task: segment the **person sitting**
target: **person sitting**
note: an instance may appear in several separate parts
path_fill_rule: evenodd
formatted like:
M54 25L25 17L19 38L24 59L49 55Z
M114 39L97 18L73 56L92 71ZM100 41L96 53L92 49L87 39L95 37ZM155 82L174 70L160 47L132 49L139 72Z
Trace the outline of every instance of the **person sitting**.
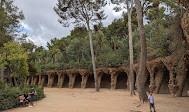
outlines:
M28 93L25 93L24 96L24 101L25 101L29 102L29 98Z
M23 95L19 96L20 103L21 102L23 102L25 98L24 95Z

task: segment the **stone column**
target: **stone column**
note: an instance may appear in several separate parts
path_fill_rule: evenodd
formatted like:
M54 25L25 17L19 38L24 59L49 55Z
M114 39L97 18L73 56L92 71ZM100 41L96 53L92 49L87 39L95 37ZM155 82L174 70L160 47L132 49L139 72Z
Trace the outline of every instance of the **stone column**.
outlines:
M35 84L34 83L34 76L31 76L31 85Z
M70 73L69 76L69 88L72 89L73 89L74 83L75 83L75 79L77 74L73 73Z
M173 98L174 96L175 98L176 91L178 90L178 86L175 84L175 80L173 76L174 76L174 69L170 69L169 71L170 71L169 75L170 77L169 82L169 86L168 86L171 94Z
M137 74L136 75L135 87L137 90L138 80L138 72L134 72L136 71L133 72Z
M81 88L84 88L82 89L86 88L87 81L88 79L88 75L82 75L82 77Z
M33 84L36 85L37 84L38 76L34 76L34 80Z
M27 83L27 85L28 87L31 79L31 76L28 76Z
M129 69L127 68L122 69L124 70L124 71L127 75L127 82L126 83L127 89L130 89L130 79L131 77L129 73ZM133 74L134 73L133 75L135 74L133 70ZM135 77L133 77L133 78L134 78ZM134 79L134 81L135 81L135 80Z
M39 77L38 86L41 86L41 82L42 76L41 75L37 76Z
M116 89L117 79L118 75L115 73L111 73L111 90L115 90Z
M51 88L54 81L54 77L55 77L53 73L47 73L48 75L48 87Z
M150 92L153 92L155 88L155 81L154 77L155 73L154 75L155 70L152 68L151 70L150 68L148 69L150 76L150 83L149 88Z
M154 74L156 74L155 81L155 86L154 93L157 94L158 94L161 86L164 75L164 72L162 67L161 69L157 69L159 70Z
M183 70L183 74L179 74L179 75L177 75L176 79L175 79L176 81L175 82L176 84L174 84L178 86L177 90L175 95L176 97L181 97L182 96L183 90L184 89L184 84L185 84L186 78L187 77L187 69ZM177 79L177 80L176 79Z
M44 75L42 75L41 83L41 87L43 87L45 82L46 76Z
M101 79L103 74L97 74L98 85L99 89L101 84Z
M57 84L58 88L62 88L65 76L66 75L60 72L57 72L58 78L58 83Z

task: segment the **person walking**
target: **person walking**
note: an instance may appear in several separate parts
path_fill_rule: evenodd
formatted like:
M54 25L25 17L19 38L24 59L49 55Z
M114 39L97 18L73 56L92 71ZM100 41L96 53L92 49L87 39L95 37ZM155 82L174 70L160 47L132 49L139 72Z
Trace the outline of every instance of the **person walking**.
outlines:
M152 109L151 108L153 108L154 112L157 112L155 110L154 99L152 95L152 92L150 92L150 96L149 94L148 99L150 104L150 112L152 112Z

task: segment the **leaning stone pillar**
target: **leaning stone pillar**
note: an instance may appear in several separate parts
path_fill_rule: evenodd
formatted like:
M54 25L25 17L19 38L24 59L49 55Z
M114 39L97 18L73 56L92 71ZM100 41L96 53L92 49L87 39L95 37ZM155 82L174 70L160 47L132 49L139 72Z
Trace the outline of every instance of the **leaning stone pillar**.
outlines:
M44 75L42 75L41 83L41 87L43 87L45 82L46 76Z
M35 84L34 83L34 76L31 76L31 85Z
M115 90L116 89L117 79L118 75L114 73L112 73L111 76L111 90Z
M42 76L41 75L37 76L39 77L38 86L41 86L41 80Z
M176 91L178 90L178 86L173 82L175 82L174 75L174 69L173 68L169 70L170 72L169 76L170 76L169 82L169 86L168 86L171 94L173 98L174 96L175 98Z
M69 76L69 88L72 89L73 89L74 83L75 83L75 79L77 74L73 73L70 73Z
M136 73L136 76L135 87L137 90L138 80L138 73Z
M126 85L127 89L130 89L130 79L131 77L129 73L129 69L127 68L123 68L124 71L127 75L127 80ZM133 74L134 76L134 72L133 70ZM134 77L133 76L133 78L134 78Z
M31 78L29 75L27 81L27 85L28 87L31 79Z
M97 76L98 84L99 89L101 86L101 79L103 74L97 74L98 78Z
M87 81L88 79L88 75L82 75L82 77L81 88L84 88L82 89L86 88Z
M149 88L150 92L153 92L155 88L155 81L154 77L155 73L154 74L155 70L153 69L148 69L150 76L150 83Z
M54 74L50 73L46 73L48 74L48 87L51 88L54 81Z
M66 75L60 72L57 72L58 76L58 83L57 84L58 88L62 88L65 76Z
M161 86L164 75L164 73L163 68L162 68L158 69L158 71L156 73L155 82L155 86L154 93L157 94L159 93L160 87Z
M87 83L89 75L90 75L90 71L85 69L81 69L80 71L79 69L79 73L80 73L82 77L81 88L84 88L82 89L86 88Z
M177 80L176 84L177 83L176 85L178 86L178 88L175 96L178 97L182 96L184 85L186 80L187 74L187 69L185 69L184 71L183 69L183 74L176 75L178 76L176 78Z
M36 85L37 84L38 76L34 76L34 80L33 84Z

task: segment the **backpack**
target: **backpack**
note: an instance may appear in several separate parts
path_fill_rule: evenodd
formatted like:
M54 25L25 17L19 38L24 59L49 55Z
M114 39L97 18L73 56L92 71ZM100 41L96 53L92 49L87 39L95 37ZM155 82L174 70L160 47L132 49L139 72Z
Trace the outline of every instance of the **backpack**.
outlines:
M37 93L34 89L34 95L37 95Z

